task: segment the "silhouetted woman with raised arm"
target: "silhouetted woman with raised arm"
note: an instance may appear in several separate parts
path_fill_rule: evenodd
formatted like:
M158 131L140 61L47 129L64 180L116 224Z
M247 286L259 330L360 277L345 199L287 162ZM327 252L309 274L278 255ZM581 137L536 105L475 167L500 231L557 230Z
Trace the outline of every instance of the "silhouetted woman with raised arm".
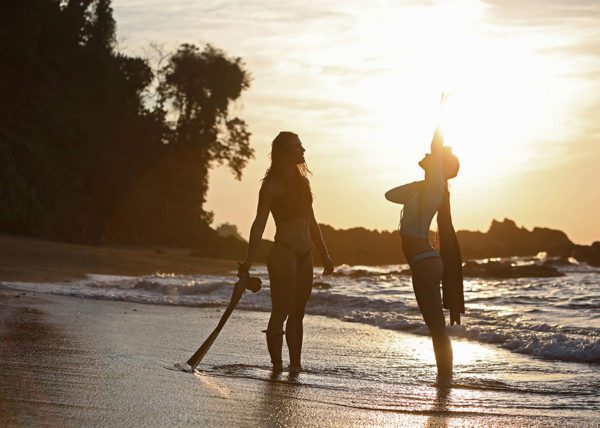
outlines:
M443 307L449 309L451 325L455 323L460 324L460 314L464 312L462 261L451 217L447 180L453 178L458 174L459 162L448 147L444 147L442 134L439 123L431 142L431 153L426 155L418 164L425 172L425 180L411 183L392 189L386 193L386 199L404 205L400 228L402 239L402 248L411 268L413 287L419 308L431 334L437 366L438 376L441 380L451 379L452 371L452 349L451 342L446 330ZM429 230L431 222L437 212L440 252L436 251L429 241ZM442 282L443 302L440 293L440 282Z
M241 268L248 271L255 257L269 214L273 214L276 226L275 241L270 251L267 264L270 282L272 309L266 333L268 351L275 371L282 371L283 322L290 360L290 370L298 372L301 368L301 355L303 336L303 319L306 305L311 294L313 277L312 247L314 243L321 256L325 274L333 273L333 266L312 208L312 195L308 178L309 172L304 159L304 149L298 136L291 132L280 132L272 143L271 164L265 175L259 194L257 213L251 229L247 256Z

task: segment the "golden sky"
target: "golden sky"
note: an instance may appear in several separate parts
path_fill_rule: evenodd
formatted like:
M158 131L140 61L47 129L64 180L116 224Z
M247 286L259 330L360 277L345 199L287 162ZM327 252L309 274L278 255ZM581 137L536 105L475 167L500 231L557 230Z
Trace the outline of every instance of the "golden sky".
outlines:
M461 174L452 182L453 216L456 229L486 230L492 219L511 218L525 227L544 226L564 230L577 244L600 240L600 4L599 0L374 1L281 1L113 0L120 48L129 54L142 54L150 42L161 42L170 50L182 43L211 43L233 56L242 56L253 77L252 85L234 111L249 123L256 157L245 170L242 182L237 182L225 167L212 171L207 208L215 212L215 225L225 222L235 223L246 238L253 219L260 180L267 166L270 143L280 129L298 132L307 151L306 159L314 175L312 179L317 220L343 229L356 226L389 231L398 227L400 207L389 203L382 196L388 188L423 177L417 163L427 150L436 120L440 92L452 92L444 113L446 141L461 158ZM274 225L271 219L264 237L273 237Z

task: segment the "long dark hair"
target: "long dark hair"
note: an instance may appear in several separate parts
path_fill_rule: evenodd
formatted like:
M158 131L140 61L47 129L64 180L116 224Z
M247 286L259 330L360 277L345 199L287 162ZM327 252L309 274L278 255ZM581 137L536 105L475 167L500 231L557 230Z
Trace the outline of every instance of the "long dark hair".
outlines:
M463 288L463 280L462 257L455 230L452 221L450 205L450 195L447 182L446 182L442 201L438 210L437 216L438 230L438 236L440 248L440 254L444 265L442 282L443 300L443 307L450 310L450 324L460 324L460 313L465 314Z
M291 143L297 141L299 138L297 134L287 131L281 131L272 142L270 155L271 162L270 166L267 170L263 179L264 180L275 177L280 178L284 175L283 170L285 167L284 161L289 152L289 147ZM312 174L305 162L296 165L296 174L304 179L310 191L310 186L308 178Z

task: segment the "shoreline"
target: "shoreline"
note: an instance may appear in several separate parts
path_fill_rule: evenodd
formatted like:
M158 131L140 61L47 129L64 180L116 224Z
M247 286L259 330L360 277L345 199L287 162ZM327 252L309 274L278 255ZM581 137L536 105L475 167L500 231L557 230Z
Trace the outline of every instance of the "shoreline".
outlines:
M0 421L5 425L114 425L183 426L193 424L232 426L373 426L433 426L458 425L481 426L576 426L595 419L505 413L506 409L492 412L466 408L453 402L453 393L458 398L470 390L433 388L432 362L425 358L421 384L411 395L399 390L380 402L381 397L370 397L365 388L385 381L376 379L359 381L353 379L352 366L373 355L360 338L369 338L381 347L392 339L401 345L389 349L415 357L412 350L428 339L315 316L307 316L304 371L297 378L286 372L276 378L270 373L268 358L260 329L268 318L264 312L237 311L195 374L173 370L174 364L185 360L217 322L222 311L208 308L186 308L84 299L63 296L24 294L3 288L0 292L1 331L5 345L0 353Z

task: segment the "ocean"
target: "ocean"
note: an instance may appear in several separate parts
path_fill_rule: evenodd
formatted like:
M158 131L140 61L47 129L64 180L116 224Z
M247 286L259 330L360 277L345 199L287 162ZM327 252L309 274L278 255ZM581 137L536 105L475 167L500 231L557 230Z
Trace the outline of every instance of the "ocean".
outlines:
M470 278L465 280L465 313L461 326L448 327L455 351L455 374L452 387L455 392L448 411L493 414L537 415L540 411L549 416L585 416L594 419L600 408L600 271L584 264L558 267L565 276L549 278L488 279ZM385 343L370 344L368 335L362 338L364 353L349 356L344 364L328 361L326 353L327 331L306 331L305 346L310 346L311 337L321 336L317 342L325 345L319 360L305 362L304 382L318 388L332 388L348 405L401 411L405 402L414 410L416 401L423 399L424 408L433 400L434 361L427 333L413 294L410 277L400 273L407 265L386 266L339 266L336 276L322 276L315 271L315 284L307 310L307 315L318 315L347 322L374 326L387 331ZM227 305L236 277L234 269L229 276L205 275L185 276L161 273L143 277L109 276L90 274L86 279L44 284L3 282L6 286L32 292L161 305L196 307L214 307L217 312ZM265 267L259 266L251 271L263 280L263 289L257 293L245 292L237 310L268 312L270 308L269 283ZM203 367L208 374L249 378L268 379L268 365L230 365ZM416 336L417 341L409 342L395 339L394 331ZM538 259L513 258L505 261L516 264L541 263ZM395 349L407 344L421 343L414 349ZM224 329L235 327L235 313ZM207 336L210 332L197 332L198 336ZM264 314L264 329L269 316ZM354 344L358 338L348 337Z

